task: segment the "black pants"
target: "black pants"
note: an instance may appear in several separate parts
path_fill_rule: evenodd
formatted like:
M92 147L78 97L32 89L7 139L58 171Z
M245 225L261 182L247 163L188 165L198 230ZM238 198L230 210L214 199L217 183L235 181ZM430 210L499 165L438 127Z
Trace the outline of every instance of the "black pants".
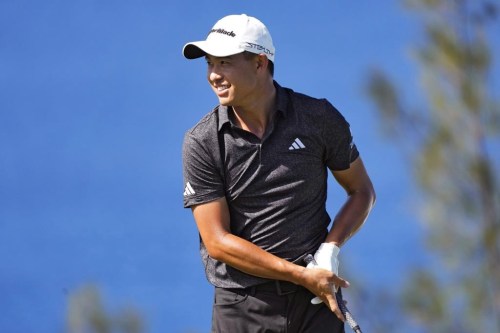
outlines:
M229 289L215 288L215 295L213 308L212 333L324 333L344 333L344 324L324 304L314 305L309 302L315 296L304 288L288 282L273 281L262 285L245 289Z

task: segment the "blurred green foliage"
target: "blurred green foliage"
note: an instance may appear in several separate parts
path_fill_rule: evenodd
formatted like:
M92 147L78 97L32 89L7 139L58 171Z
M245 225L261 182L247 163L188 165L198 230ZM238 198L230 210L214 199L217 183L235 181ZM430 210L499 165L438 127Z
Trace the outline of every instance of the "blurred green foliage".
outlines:
M89 285L81 288L70 294L69 299L67 317L67 333L144 333L145 329L143 321L138 311L131 307L126 307L121 309L115 313L110 311L105 307L99 290L95 286Z
M493 1L471 0L408 0L403 3L416 14L424 32L423 40L416 46L414 54L420 74L420 87L425 99L414 103L405 102L395 83L383 71L375 70L370 74L367 89L379 111L383 132L400 141L407 152L422 195L421 219L424 224L429 247L437 259L437 263L415 270L402 295L403 308L425 332L500 332L500 192L498 156L500 148L500 113L499 92L492 77L494 65L493 43L498 43L498 3Z

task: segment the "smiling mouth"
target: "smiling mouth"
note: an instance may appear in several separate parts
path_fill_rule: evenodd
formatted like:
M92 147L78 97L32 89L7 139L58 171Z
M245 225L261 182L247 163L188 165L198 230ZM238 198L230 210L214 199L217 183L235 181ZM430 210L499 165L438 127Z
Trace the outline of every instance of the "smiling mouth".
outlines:
M230 85L216 85L218 86L214 86L214 88L216 95L220 98L226 97L229 93L229 91Z
M218 92L221 92L226 90L230 87L227 85L220 85L222 86L217 86L216 89Z

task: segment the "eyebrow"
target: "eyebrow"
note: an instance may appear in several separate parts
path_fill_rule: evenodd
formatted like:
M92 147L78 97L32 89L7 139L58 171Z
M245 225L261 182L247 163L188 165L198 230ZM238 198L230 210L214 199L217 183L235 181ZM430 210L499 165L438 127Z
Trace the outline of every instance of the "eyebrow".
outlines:
M232 56L228 56L220 57L212 56L210 57L214 58L224 60L232 59L235 58L231 55ZM209 58L210 56L208 55L209 54L205 55L205 59L207 60L211 59Z

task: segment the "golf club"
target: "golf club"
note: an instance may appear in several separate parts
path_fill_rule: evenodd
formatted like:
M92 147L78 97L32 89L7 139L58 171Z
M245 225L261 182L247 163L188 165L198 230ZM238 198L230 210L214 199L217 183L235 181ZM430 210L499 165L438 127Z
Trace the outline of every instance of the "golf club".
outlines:
M340 292L336 292L335 294L338 305L347 322L352 329L355 333L362 333L360 327L354 319L344 302L344 301ZM314 266L317 266L317 263L314 258L313 255L309 254L303 259L307 266L309 263L313 263Z

